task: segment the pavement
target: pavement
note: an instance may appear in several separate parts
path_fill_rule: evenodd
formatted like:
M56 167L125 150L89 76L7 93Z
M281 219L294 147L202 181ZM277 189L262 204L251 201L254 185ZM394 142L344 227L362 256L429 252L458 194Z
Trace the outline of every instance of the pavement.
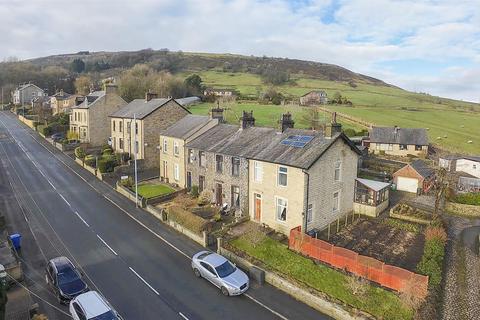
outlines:
M12 113L1 111L0 116L0 153L1 165L12 191L5 199L9 206L7 217L15 229L24 233L23 255L27 266L31 266L32 292L36 292L43 304L51 307L43 310L53 319L61 319L63 309L50 300L51 295L40 279L42 267L47 260L60 255L68 256L83 273L91 289L101 292L125 319L262 319L331 319L269 285L259 286L254 283L245 296L233 297L223 297L218 289L205 281L194 277L190 264L190 256L204 248L162 224L142 209L135 208L134 204L76 164L73 160L50 145L35 132L19 123Z

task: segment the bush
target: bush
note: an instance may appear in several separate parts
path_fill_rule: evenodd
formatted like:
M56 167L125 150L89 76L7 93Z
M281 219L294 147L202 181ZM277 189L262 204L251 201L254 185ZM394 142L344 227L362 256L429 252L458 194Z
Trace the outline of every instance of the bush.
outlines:
M429 226L425 231L425 236L426 240L423 254L421 260L417 266L417 272L418 272L429 277L429 285L434 288L438 288L442 279L442 268L445 251L446 234L443 228Z
M86 155L86 154L85 150L81 147L77 147L74 152L76 157L80 159L84 159Z
M425 237L426 241L435 240L439 240L443 242L445 242L447 239L447 235L445 231L442 227L434 226L429 226L425 231Z
M113 154L113 150L109 147L110 148L106 148L102 150L102 155L111 155Z
M480 193L463 193L465 194L460 194L454 197L453 201L457 203L463 204L480 206Z
M94 155L86 155L84 159L84 163L89 166L91 167L95 167L96 163L96 159Z
M101 173L112 172L113 172L114 168L117 164L116 161L116 157L113 155L105 155L98 159L98 169Z
M202 231L206 230L208 225L207 221L196 215L178 206L170 206L167 210L169 220L172 220L178 223L184 227L198 234L202 234Z
M47 126L45 126L40 128L40 132L45 136L51 136L54 132L53 127L49 125Z
M193 185L191 188L190 194L194 197L198 197L199 196L199 192L198 187L197 185Z
M210 204L212 199L212 195L210 191L206 190L203 190L198 198L197 202L199 206L201 206L205 205Z
M352 137L356 136L356 133L354 129L348 128L344 130L343 129L344 134L348 137Z

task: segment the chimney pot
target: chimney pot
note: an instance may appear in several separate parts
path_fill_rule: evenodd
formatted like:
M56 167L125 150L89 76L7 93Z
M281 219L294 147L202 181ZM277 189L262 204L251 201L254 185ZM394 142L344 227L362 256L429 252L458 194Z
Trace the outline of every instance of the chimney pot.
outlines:
M224 109L219 107L215 107L210 110L210 118L213 119L218 119L219 124L220 123L224 123Z
M147 92L146 93L145 98L145 102L147 102L153 99L157 98L158 95L155 93L153 93L149 91Z
M281 125L281 132L283 132L289 128L294 128L294 122L290 113L288 112L284 114L283 113L280 121Z
M243 111L241 121L242 130L247 128L252 127L255 125L255 119L253 116L253 110L249 111L251 112Z

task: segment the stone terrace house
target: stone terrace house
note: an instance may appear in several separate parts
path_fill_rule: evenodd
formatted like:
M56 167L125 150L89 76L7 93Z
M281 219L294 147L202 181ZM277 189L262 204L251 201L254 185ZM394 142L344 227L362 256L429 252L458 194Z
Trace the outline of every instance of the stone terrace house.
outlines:
M187 161L185 144L193 140L218 124L218 119L213 119L207 116L193 115L189 114L165 130L160 133L160 179L166 183L175 184L183 188L191 189L192 181L191 172L186 173L186 169Z
M159 143L159 135L161 131L166 129L176 122L191 113L173 99L169 98L156 98L156 94L147 92L145 99L136 99L131 102L116 112L110 115L111 121L111 133L112 147L115 152L127 152L133 158L135 149L137 150L137 159L142 160L140 165L144 168L158 168L160 148ZM135 133L137 137L137 146L135 147ZM132 123L135 115L136 123Z
M45 95L44 90L33 84L29 83L27 84L23 84L17 87L12 93L12 100L13 104L17 105L30 104L34 98Z
M95 91L86 96L82 103L71 108L70 121L70 131L78 134L79 140L83 143L87 143L92 147L100 146L107 143L110 136L110 122L109 115L118 110L127 104L118 94L118 89L116 85L110 84L105 86L105 91Z
M421 128L401 128L396 126L394 127L372 127L370 134L369 145L369 149L371 153L378 154L384 153L389 155L402 156L412 155L415 156L426 156L428 153L428 137L425 129Z
M249 161L249 209L251 220L263 223L276 230L288 235L291 229L300 226L304 232L319 231L338 218L353 210L354 187L357 170L359 151L353 144L341 131L341 126L335 122L328 126L324 134L318 131L287 128L283 133L269 132L262 135L255 141L260 151L255 153Z
M76 99L78 96L67 93L62 90L60 90L60 91L50 97L50 102L52 110L52 114L55 115L61 113L70 113L72 106L73 108L76 104Z
M300 97L300 105L314 105L327 104L328 100L326 91L321 90L315 90L307 93Z
M254 127L255 120L251 112L244 112L241 121L241 126L225 124L219 124L187 144L187 179L191 177L192 185L197 185L200 191L207 190L212 193L212 202L218 205L226 203L232 208L236 208L243 214L248 214L248 202L249 158L260 150L259 140L264 136L273 134L275 130L271 128Z

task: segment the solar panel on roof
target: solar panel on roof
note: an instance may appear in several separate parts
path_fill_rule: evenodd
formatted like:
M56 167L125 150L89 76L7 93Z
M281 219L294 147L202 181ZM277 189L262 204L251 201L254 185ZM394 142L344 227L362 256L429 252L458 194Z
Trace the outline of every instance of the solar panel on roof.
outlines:
M298 148L302 148L315 137L311 136L307 136L295 135L293 136L288 136L286 139L282 140L281 144L289 146L297 147Z

